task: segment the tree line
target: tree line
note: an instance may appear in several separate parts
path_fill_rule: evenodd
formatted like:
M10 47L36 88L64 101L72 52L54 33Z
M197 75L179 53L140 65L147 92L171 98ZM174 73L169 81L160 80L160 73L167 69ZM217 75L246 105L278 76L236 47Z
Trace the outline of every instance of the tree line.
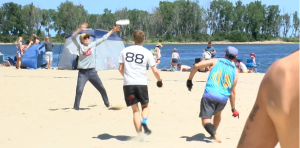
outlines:
M131 23L127 26L122 26L118 35L126 41L131 41L132 35L135 29L140 29L144 31L148 42L168 41L171 42L191 42L214 41L221 41L226 40L235 42L258 41L268 40L280 38L286 41L299 41L299 18L297 10L291 14L280 10L278 5L266 5L259 1L252 2L245 4L240 0L234 3L226 0L212 0L207 8L199 5L199 0L177 0L173 2L165 1L160 1L158 7L153 8L151 12L136 9L130 10L126 7L115 11L114 13L110 10L106 8L102 14L89 14L85 7L81 4L77 5L69 1L62 2L56 9L43 9L36 7L33 3L23 6L13 2L3 4L0 8L0 42L12 42L19 36L24 36L28 41L33 33L41 37L48 35L50 30L54 30L57 35L51 38L55 41L63 41L64 37L71 33L83 22L89 23L89 27L107 30L111 29L117 20L122 19L129 19ZM289 36L287 32L292 32Z

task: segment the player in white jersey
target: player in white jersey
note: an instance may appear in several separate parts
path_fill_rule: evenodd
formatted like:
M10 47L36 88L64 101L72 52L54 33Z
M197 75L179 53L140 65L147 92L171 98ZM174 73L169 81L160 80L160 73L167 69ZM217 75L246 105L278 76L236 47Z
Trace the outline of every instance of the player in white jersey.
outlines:
M133 118L135 129L139 135L142 131L142 127L144 128L144 132L149 135L151 131L148 127L146 122L149 114L149 109L148 105L149 101L147 84L148 85L146 73L146 65L149 64L149 66L152 70L154 75L158 81L157 82L157 87L162 87L162 80L160 76L159 72L155 65L155 61L151 52L142 46L144 39L145 41L145 36L144 32L140 30L136 30L133 35L133 39L135 43L135 45L126 48L121 51L119 59L119 70L124 78L124 84L123 88L125 100L127 106L131 106L133 111ZM141 104L142 110L141 114L138 105L139 101ZM142 115L142 120L140 119Z

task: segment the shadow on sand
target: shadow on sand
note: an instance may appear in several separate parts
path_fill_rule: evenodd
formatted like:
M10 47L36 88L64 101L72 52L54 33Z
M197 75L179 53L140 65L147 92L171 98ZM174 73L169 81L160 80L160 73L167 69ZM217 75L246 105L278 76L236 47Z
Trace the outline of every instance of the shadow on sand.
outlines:
M72 108L58 108L56 109L49 109L49 111L53 111L64 110L71 110L69 109L75 110ZM90 108L81 108L78 110L90 110Z
M197 134L191 137L185 136L179 137L182 138L186 138L186 141L190 141L188 142L193 141L200 141L208 143L212 143L213 141L212 142L213 138L211 137L207 137L202 133L198 133L200 134Z
M105 134L98 135L97 137L92 137L95 138L102 140L106 140L113 139L113 138L118 140L121 141L128 141L132 139L132 137L128 136L121 135L115 136L113 136L109 134L105 133Z

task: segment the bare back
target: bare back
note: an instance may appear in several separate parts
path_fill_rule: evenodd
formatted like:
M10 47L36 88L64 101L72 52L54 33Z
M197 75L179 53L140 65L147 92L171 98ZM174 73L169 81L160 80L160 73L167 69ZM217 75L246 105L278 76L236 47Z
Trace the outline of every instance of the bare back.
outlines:
M278 141L282 148L299 148L299 49L298 51L282 59L277 61L270 67L261 83L256 101L252 110L246 123L238 145L239 148L261 147L266 148L274 148Z

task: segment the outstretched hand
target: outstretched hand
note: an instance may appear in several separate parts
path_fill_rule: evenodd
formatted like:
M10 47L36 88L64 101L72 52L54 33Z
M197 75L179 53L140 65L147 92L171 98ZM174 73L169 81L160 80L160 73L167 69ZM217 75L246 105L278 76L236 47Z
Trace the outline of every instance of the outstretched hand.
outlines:
M120 26L118 25L113 28L113 32L121 31L120 30Z
M83 23L82 25L81 23L80 29L82 30L86 30L88 26L88 24L87 23Z

